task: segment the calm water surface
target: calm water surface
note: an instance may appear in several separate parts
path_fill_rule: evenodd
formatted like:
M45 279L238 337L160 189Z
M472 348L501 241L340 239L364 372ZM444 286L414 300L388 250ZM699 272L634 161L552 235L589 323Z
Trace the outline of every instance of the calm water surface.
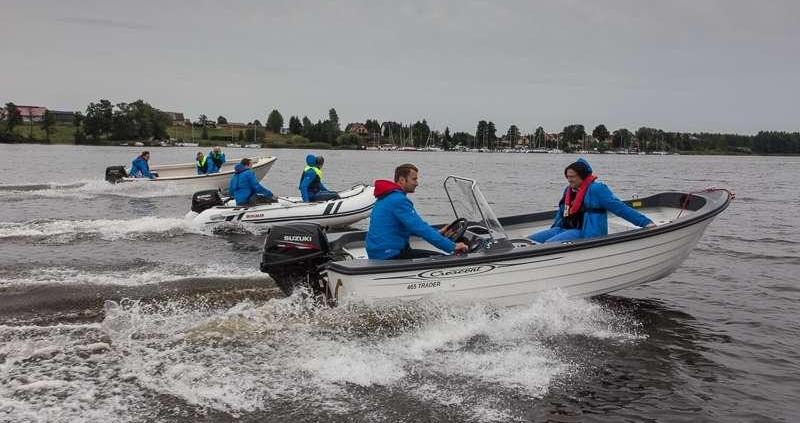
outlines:
M480 302L453 304L439 298L407 304L356 305L334 310L320 309L300 298L283 298L258 270L261 235L258 228L228 227L209 232L191 226L181 218L188 210L190 192L154 187L111 186L102 180L105 166L130 163L138 149L118 147L0 145L0 422L149 421L186 422L249 421L606 421L797 421L800 417L800 233L800 191L793 179L800 169L800 158L588 155L597 173L621 197L644 196L666 190L696 190L712 185L734 189L738 198L710 227L690 256L676 272L660 281L590 300L568 299L554 292L521 309L498 309ZM325 183L337 189L390 176L394 166L405 161L420 165L422 184L412 198L421 214L433 223L452 220L440 183L448 173L476 178L499 216L552 209L564 183L562 169L576 157L567 155L326 151ZM265 182L276 193L294 195L306 150L227 150L229 158L260 153L279 157ZM197 148L151 148L153 163L190 162Z

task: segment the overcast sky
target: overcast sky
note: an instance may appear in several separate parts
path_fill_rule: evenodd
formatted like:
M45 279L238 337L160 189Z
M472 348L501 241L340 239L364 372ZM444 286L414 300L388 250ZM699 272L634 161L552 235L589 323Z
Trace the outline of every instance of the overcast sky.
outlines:
M83 110L90 101L107 98L116 103L141 98L163 110L184 112L194 120L201 112L213 118L222 114L232 121L264 120L268 111L276 107L285 115L308 115L313 121L326 118L329 107L336 107L342 124L372 118L407 122L425 118L436 127L474 132L478 119L492 120L503 133L512 122L527 132L542 124L551 133L570 123L582 123L590 130L600 122L610 128L650 126L667 130L753 132L763 129L800 130L800 1L676 0L576 1L331 1L327 2L287 1L0 1L0 101L63 110Z

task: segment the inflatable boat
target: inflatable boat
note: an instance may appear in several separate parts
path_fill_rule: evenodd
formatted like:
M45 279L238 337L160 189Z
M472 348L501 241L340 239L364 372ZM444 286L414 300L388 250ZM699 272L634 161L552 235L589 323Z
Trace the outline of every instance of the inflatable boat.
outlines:
M310 222L320 226L324 230L346 226L368 217L375 202L372 186L359 184L346 191L337 192L339 198L327 201L313 202L303 202L301 197L277 197L272 203L243 207L235 205L235 201L228 197L224 197L216 190L196 192L192 200L192 209L185 217L198 225L205 225L225 222L264 225L284 224L294 222Z

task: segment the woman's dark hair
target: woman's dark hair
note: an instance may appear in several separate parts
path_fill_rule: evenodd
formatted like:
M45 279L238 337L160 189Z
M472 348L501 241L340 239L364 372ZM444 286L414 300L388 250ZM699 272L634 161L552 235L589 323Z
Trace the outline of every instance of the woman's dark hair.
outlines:
M591 173L588 166L582 162L573 162L565 168L564 173L566 177L567 170L571 169L581 177L581 179L586 179Z
M240 164L244 166L249 166L251 163L251 159L247 158L243 158L242 160L241 158Z

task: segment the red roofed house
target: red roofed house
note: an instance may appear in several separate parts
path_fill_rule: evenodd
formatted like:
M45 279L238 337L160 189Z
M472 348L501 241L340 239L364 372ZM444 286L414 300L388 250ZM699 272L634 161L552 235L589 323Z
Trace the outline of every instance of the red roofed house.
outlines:
M349 123L346 128L346 132L353 134L354 134L361 136L365 136L369 134L369 132L367 128L364 124L360 123Z

